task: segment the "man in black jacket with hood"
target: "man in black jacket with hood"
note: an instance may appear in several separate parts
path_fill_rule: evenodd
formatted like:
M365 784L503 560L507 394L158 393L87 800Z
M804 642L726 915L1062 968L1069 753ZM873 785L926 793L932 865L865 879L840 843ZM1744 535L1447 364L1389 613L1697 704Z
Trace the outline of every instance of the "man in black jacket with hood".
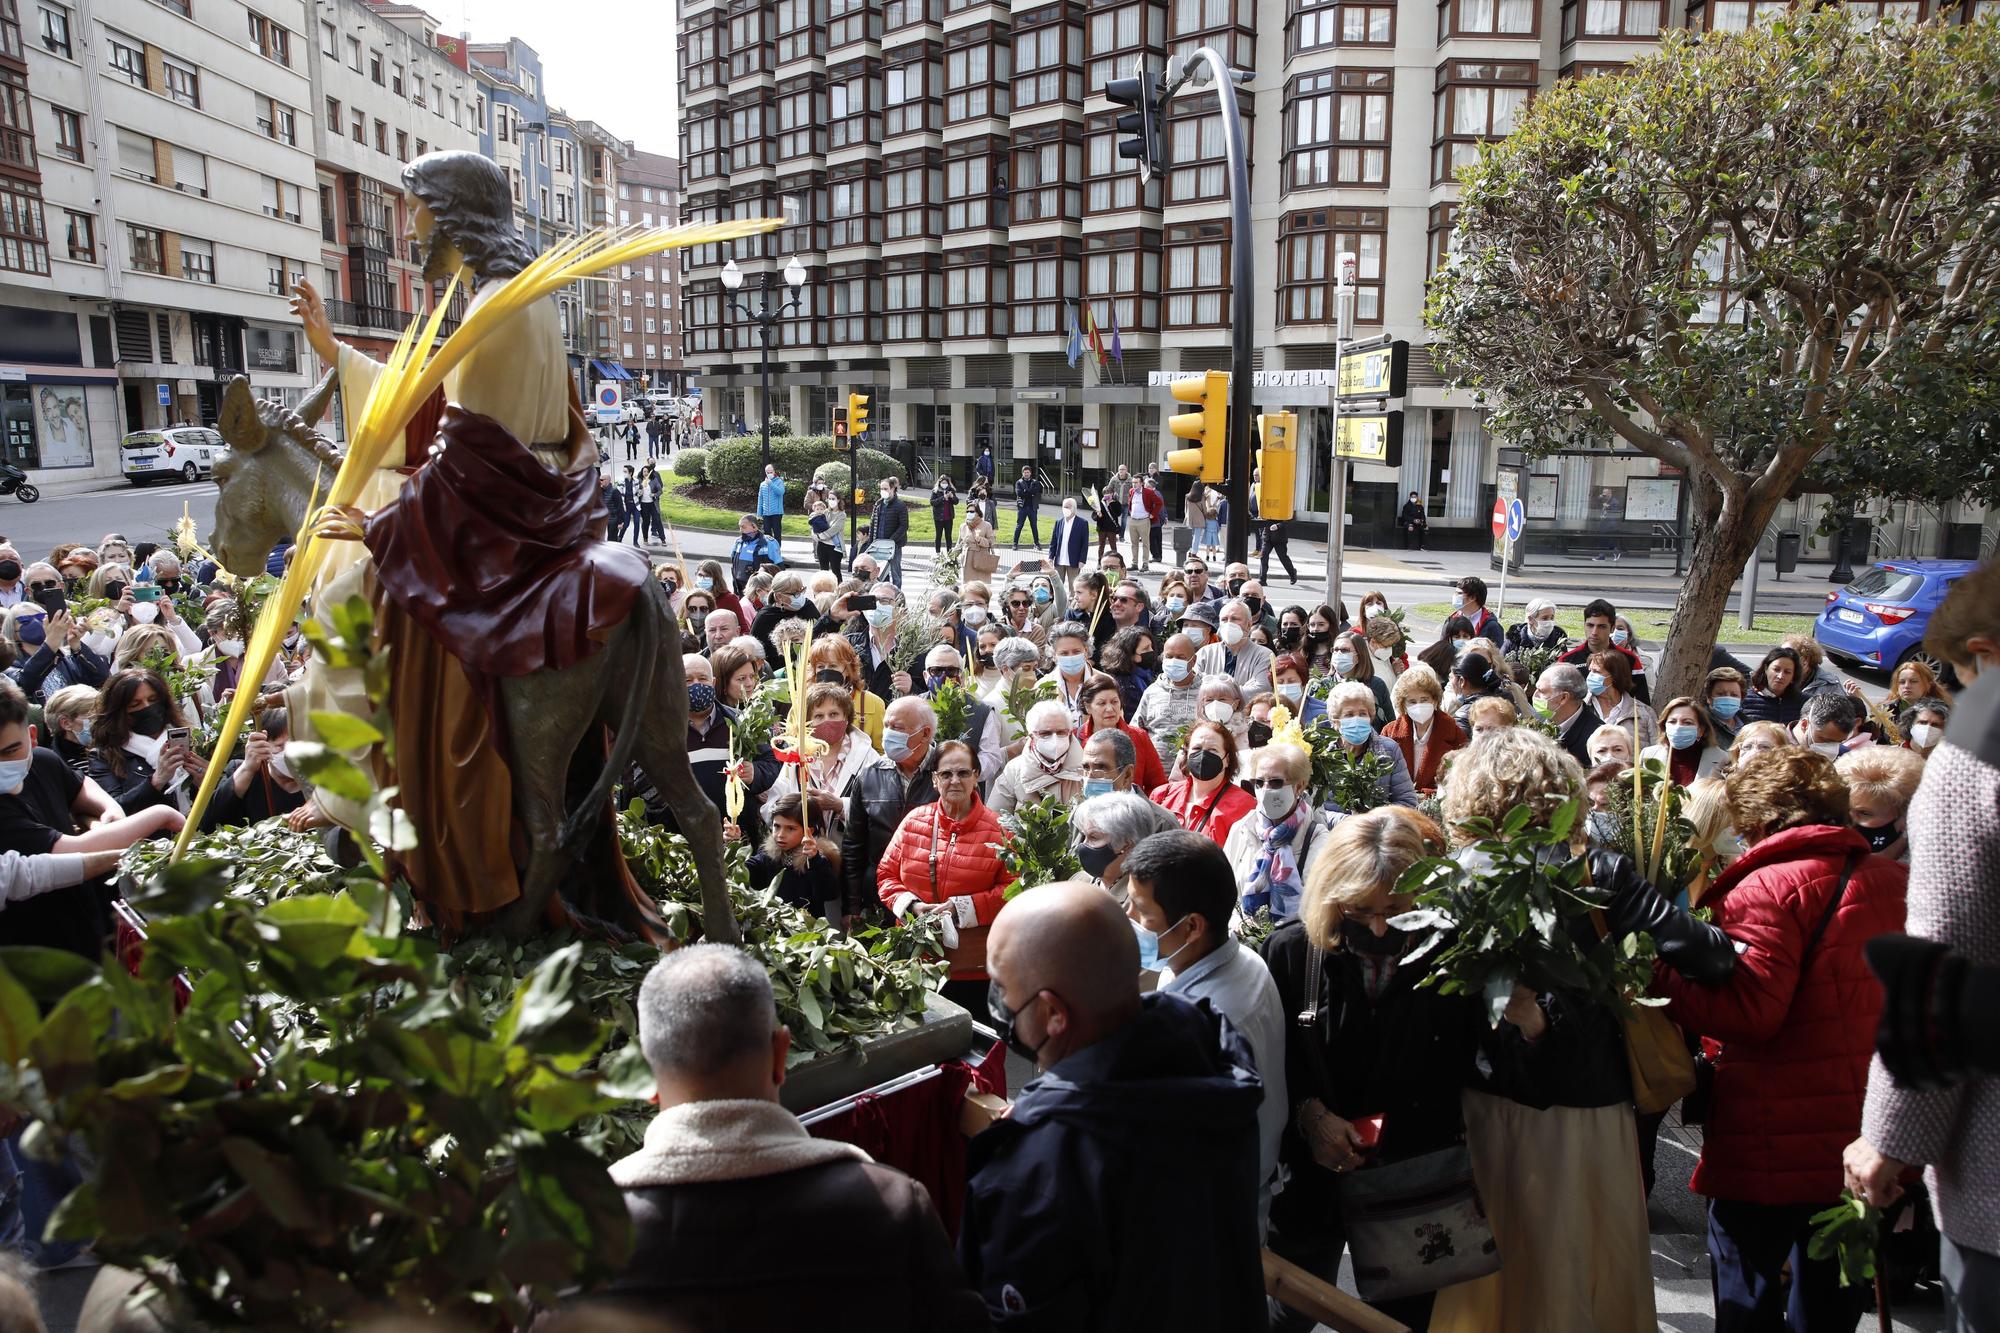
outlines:
M1262 1328L1265 1316L1258 1219L1258 1110L1263 1090L1246 1043L1211 1008L1168 994L1139 995L1138 947L1130 924L1109 894L1092 884L1041 887L1003 907L989 936L990 1007L1011 1048L1039 1068L1006 1117L972 1140L959 1250L969 1279L982 1294L996 1329L1213 1333Z

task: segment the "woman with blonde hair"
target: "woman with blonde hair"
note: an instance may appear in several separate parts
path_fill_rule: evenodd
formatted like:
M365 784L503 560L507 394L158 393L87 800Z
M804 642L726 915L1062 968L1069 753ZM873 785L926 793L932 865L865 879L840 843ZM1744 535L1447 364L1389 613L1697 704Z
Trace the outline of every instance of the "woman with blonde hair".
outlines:
M1501 1017L1482 1084L1464 1094L1467 1135L1484 1205L1505 1263L1499 1272L1440 1292L1431 1324L1433 1331L1571 1333L1652 1328L1655 1320L1647 1218L1621 1006L1590 993L1557 989L1540 993L1517 983ZM1484 867L1473 829L1484 821L1498 824L1517 807L1526 807L1539 828L1583 793L1583 770L1554 740L1517 726L1489 735L1457 756L1444 790L1446 825L1468 870ZM1719 985L1729 978L1736 957L1729 938L1668 902L1615 851L1586 849L1588 881L1602 897L1601 912L1570 917L1561 924L1576 948L1611 963L1627 938L1643 931L1652 937L1662 963L1704 985ZM1552 860L1577 855L1573 846L1544 852Z
M1397 719L1382 730L1382 735L1398 744L1416 789L1422 795L1434 794L1439 783L1439 772L1445 756L1469 743L1469 737L1441 707L1443 690L1436 673L1425 663L1413 662L1398 676L1391 692Z
M1337 1279L1345 1243L1340 1220L1339 1177L1354 1170L1408 1160L1464 1142L1460 1094L1473 1078L1476 1055L1486 1027L1477 998L1418 986L1425 969L1401 961L1412 945L1405 932L1388 923L1412 905L1395 887L1412 864L1445 851L1443 835L1433 821L1410 809L1391 806L1349 816L1324 835L1305 884L1298 917L1275 930L1261 949L1287 1016L1285 1071L1292 1112L1279 1148L1290 1179L1272 1201L1269 1249L1331 1283ZM1414 1330L1428 1327L1433 1293L1379 1303L1378 1309ZM1312 1319L1285 1311L1271 1326L1277 1330L1309 1330Z
M1903 820L1924 772L1924 758L1910 749L1886 745L1865 745L1838 758L1834 766L1848 788L1850 822L1867 840L1872 852L1905 865L1909 863L1908 831Z
M1730 767L1739 766L1755 755L1769 751L1793 747L1796 743L1789 728L1779 722L1761 721L1748 724L1740 730L1730 748Z
M1489 734L1518 725L1519 715L1513 704L1505 698L1495 695L1486 695L1473 700L1467 707L1467 722L1471 741L1476 741Z
M78 776L88 776L91 759L93 717L98 710L100 695L98 688L86 685L69 685L50 693L43 704L43 716L47 735L46 742Z
M1950 706L1954 697L1942 685L1935 671L1922 659L1912 659L1897 668L1890 681L1890 691L1895 707L1900 709L1923 700L1934 700ZM1850 693L1856 689L1850 680Z
M1246 761L1248 786L1256 800L1256 810L1236 822L1222 846L1235 877L1240 909L1247 918L1266 907L1273 922L1285 922L1298 913L1305 879L1324 840L1326 825L1307 797L1312 771L1311 757L1297 746L1277 742L1250 753Z
M807 668L811 682L842 684L850 691L856 722L876 750L881 750L885 700L864 688L860 659L852 643L844 634L820 634L812 641L807 657Z
M1687 885L1685 907L1696 908L1720 874L1742 853L1742 843L1735 833L1727 799L1726 784L1718 777L1699 778L1688 787L1680 812L1692 829L1690 844L1697 854L1696 868Z

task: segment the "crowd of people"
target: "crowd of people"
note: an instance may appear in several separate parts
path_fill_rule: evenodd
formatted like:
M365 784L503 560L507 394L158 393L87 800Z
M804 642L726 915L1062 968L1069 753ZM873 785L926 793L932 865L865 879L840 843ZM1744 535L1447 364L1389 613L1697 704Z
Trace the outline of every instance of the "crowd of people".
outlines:
M1869 940L1905 928L1992 931L1999 826L1990 791L2000 688L2000 561L1963 578L1933 618L1929 648L1972 692L1912 660L1873 704L1803 636L1771 648L1754 667L1717 650L1699 692L1654 699L1647 647L1609 600L1589 600L1570 623L1545 599L1503 625L1479 577L1459 579L1437 639L1419 643L1381 592L1347 605L1281 604L1243 561L1213 567L1197 548L1148 589L1149 534L1063 560L1031 557L906 598L890 552L858 548L847 568L784 564L781 508L744 518L737 557L655 565L682 625L690 762L729 839L747 846L751 881L842 928L921 915L936 923L948 967L944 996L997 1028L1039 1072L1001 1122L975 1140L956 1258L923 1194L857 1154L812 1141L773 1103L786 1052L762 972L729 949L682 950L649 979L640 1016L668 1130L615 1170L640 1224L640 1257L617 1291L693 1320L729 1301L799 1310L804 1288L759 1283L738 1257L687 1241L715 1210L877 1237L902 1257L900 1304L875 1307L887 1327L1113 1327L1146 1310L1171 1328L1308 1327L1263 1296L1260 1247L1331 1283L1350 1252L1381 1307L1414 1329L1635 1329L1653 1326L1645 1205L1658 1114L1636 1115L1621 1013L1585 994L1517 986L1495 1023L1483 998L1420 985L1401 874L1425 857L1476 858L1474 831L1520 807L1546 828L1574 801L1603 817L1639 763L1680 787L1700 866L1681 894L1663 894L1609 844L1610 819L1580 819L1570 840L1602 910L1562 924L1582 951L1650 938L1666 1013L1713 1070L1694 1190L1707 1196L1719 1330L1854 1328L1863 1302L1805 1242L1811 1217L1849 1185L1886 1204L1928 1164L1959 1328L1997 1327L1991 1160L1954 1135L1995 1128L1991 1090L1946 1101L1900 1090L1869 1062L1881 995L1862 957ZM308 650L295 634L265 681L242 680L247 608L212 569L114 535L30 562L0 542L0 918L8 940L95 955L110 930L111 871L125 847L181 828L216 721L237 690L259 691L258 723L224 777L207 823L327 822L286 760L282 690ZM1466 1163L1492 1251L1423 1275L1355 1220L1347 1180L1443 1159ZM793 650L804 656L809 748L798 764L734 725ZM1038 809L1067 821L1075 876L1063 885L1019 885L1002 850ZM997 551L979 479L966 499L964 553ZM1318 770L1339 758L1374 761L1372 784L1329 793ZM1940 767L1970 765L1971 808L1931 798ZM0 1151L0 1194L37 1168L14 1145ZM627 793L670 828L675 815L635 770ZM717 1159L692 1166L674 1139L722 1145ZM728 818L730 778L747 796Z

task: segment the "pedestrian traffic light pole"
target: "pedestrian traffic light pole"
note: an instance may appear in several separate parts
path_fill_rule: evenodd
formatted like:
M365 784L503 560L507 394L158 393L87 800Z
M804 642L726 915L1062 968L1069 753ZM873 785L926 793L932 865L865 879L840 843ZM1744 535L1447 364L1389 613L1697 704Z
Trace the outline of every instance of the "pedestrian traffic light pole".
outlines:
M1142 72L1131 78L1108 80L1104 92L1114 102L1134 108L1117 119L1120 134L1138 132L1139 140L1119 143L1119 155L1139 159L1141 182L1169 170L1164 132L1168 104L1205 63L1215 82L1221 115L1231 206L1232 365L1228 415L1228 459L1225 486L1230 509L1224 549L1229 562L1248 561L1254 406L1253 368L1255 279L1246 142L1236 86L1252 77L1249 71L1234 71L1214 47L1202 46L1186 57L1169 59L1164 79Z
M793 256L782 271L790 296L774 309L772 301L772 274L767 270L761 276L759 309L753 310L740 300L730 299L731 307L759 328L761 348L762 464L768 466L771 461L769 420L771 409L771 343L774 327L788 314L800 308L802 288L808 275L798 257ZM739 291L743 281L742 272L733 257L724 268L721 277L722 284L732 293Z
M1340 452L1341 366L1347 344L1352 340L1352 314L1355 291L1352 279L1354 256L1344 252L1337 255L1335 367L1332 401L1332 437L1329 450L1330 468L1328 558L1325 605L1339 612L1342 606L1342 573L1348 482L1348 462Z

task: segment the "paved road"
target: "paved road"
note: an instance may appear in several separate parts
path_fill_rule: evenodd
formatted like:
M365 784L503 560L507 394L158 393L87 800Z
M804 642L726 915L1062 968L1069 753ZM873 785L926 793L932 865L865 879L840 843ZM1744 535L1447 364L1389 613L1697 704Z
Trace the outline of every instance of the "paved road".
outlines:
M115 489L42 499L34 505L22 505L13 499L0 498L0 534L13 542L28 561L43 559L58 543L83 541L96 545L108 532L122 532L130 542L168 542L186 504L205 538L212 528L217 489L211 481L137 487L121 484Z

